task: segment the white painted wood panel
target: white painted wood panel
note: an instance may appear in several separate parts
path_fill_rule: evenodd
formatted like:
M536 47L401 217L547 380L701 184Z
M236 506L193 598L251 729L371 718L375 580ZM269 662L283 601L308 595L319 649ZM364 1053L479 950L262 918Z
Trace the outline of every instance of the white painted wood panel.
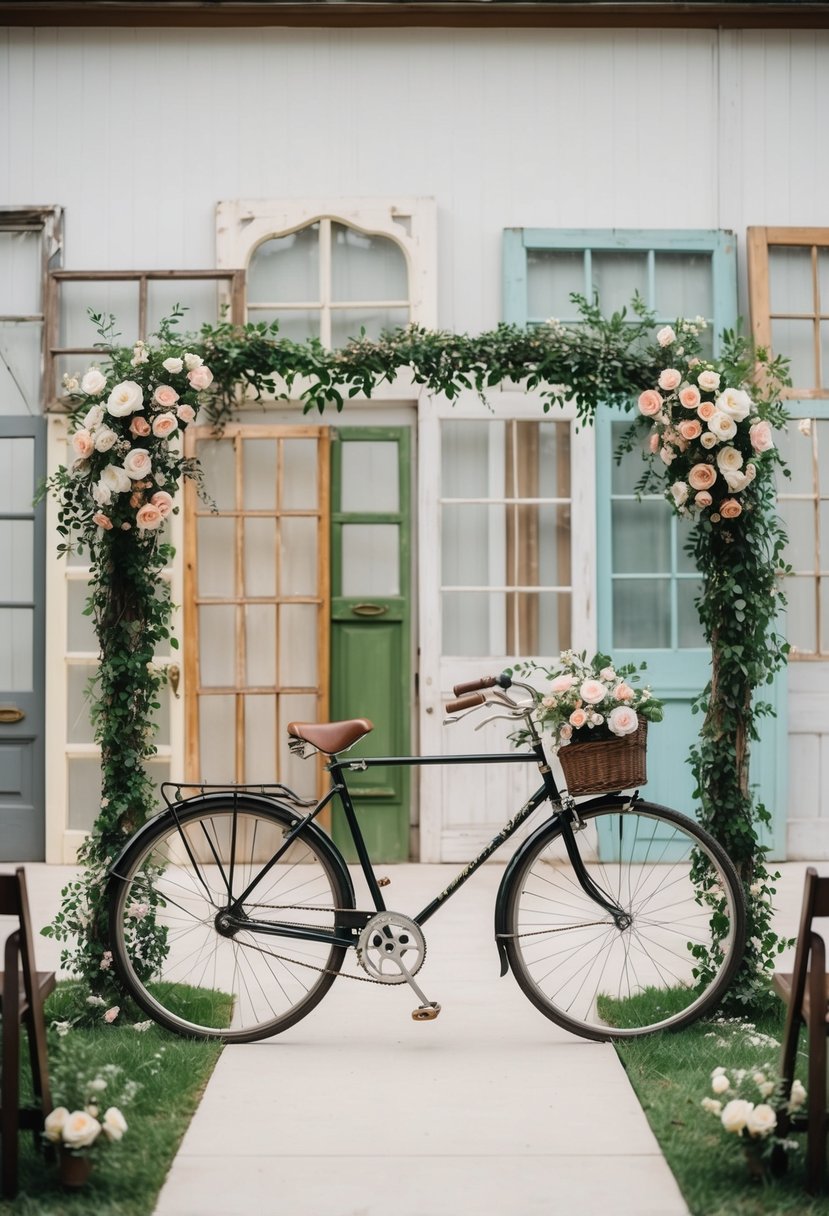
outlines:
M789 756L787 856L793 859L829 859L829 662L790 662L788 673L789 697Z

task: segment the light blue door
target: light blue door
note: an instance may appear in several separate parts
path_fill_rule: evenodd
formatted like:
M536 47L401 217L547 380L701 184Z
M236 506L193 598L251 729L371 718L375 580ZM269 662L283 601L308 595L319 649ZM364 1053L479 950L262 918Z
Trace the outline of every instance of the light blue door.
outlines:
M704 643L694 602L700 586L697 572L683 547L689 528L659 495L638 502L633 489L642 471L640 453L630 453L618 466L613 457L620 437L628 427L626 412L601 408L596 421L598 647L619 662L647 663L647 680L666 703L665 721L650 730L648 797L694 815L695 805L688 754L702 721L691 713L692 702L710 679L710 653ZM732 234L713 231L670 232L510 230L505 239L505 319L533 324L553 316L566 323L579 321L569 293L577 292L590 298L597 291L605 315L629 304L636 290L662 324L680 317L704 317L709 324L703 339L715 355L720 331L737 323L736 242ZM753 748L752 779L775 820L769 844L781 854L785 824L784 777L785 717L764 722L763 739ZM783 705L782 688L762 696Z

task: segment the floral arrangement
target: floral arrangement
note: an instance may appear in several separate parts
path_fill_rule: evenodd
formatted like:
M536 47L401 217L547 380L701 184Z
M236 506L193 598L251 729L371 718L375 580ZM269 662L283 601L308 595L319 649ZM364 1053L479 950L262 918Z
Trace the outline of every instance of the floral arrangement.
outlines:
M65 1040L56 1054L52 1072L52 1085L56 1100L60 1103L45 1117L43 1135L46 1140L75 1155L85 1155L94 1148L121 1141L129 1127L120 1107L130 1104L140 1088L136 1081L125 1078L123 1068L114 1064L95 1065L88 1043L79 1044L74 1038Z
M718 1119L724 1131L740 1140L749 1158L760 1159L768 1157L776 1147L790 1152L797 1148L797 1142L777 1136L778 1120L775 1099L780 1097L780 1083L773 1078L768 1067L755 1070L738 1069L729 1074L724 1066L717 1066L711 1073L711 1087L715 1097L704 1097L701 1102L702 1108ZM799 1080L794 1080L786 1108L789 1114L799 1109L806 1100L807 1092Z
M668 483L666 493L681 515L703 515L713 524L738 518L745 510L741 496L757 475L761 464L775 448L770 420L762 416L746 389L728 383L722 369L693 352L684 343L697 336L704 322L699 318L680 327L682 339L670 325L657 332L657 343L669 353L673 364L660 370L656 386L645 389L638 397L638 413L653 423L648 439L649 455L662 461Z
M648 686L638 687L638 671L644 668L629 664L616 667L608 655L598 654L588 661L584 652L577 654L571 650L564 650L550 668L534 663L523 664L518 669L529 675L541 673L548 683L539 700L536 716L541 727L553 736L556 746L629 735L638 730L639 716L654 722L661 721L663 714L662 702L653 696Z

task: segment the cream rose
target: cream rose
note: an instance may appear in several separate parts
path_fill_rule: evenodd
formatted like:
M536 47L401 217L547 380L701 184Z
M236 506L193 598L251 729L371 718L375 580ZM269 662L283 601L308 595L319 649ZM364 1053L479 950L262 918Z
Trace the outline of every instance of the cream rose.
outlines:
M638 718L634 709L624 704L614 707L607 717L607 724L612 733L618 736L624 736L635 732L638 728Z
M100 452L105 452L110 450L117 442L118 436L111 428L104 426L97 431L94 442L95 449Z
M668 392L675 390L681 383L682 377L679 371L673 368L665 368L660 374L658 381L659 387Z
M634 690L631 686L624 682L620 682L613 691L614 698L618 701L626 702L632 699L634 695Z
M605 667L599 671L600 678L604 681L612 681L616 679L616 673L613 667Z
M663 404L663 400L660 394L654 389L648 389L641 393L638 399L638 407L641 414L650 417L657 415L662 411Z
M69 1115L69 1110L65 1107L61 1106L52 1110L46 1117L44 1121L44 1135L46 1139L53 1143L60 1143L62 1130Z
M666 326L658 330L656 337L657 342L660 347L665 347L676 341L676 334L672 327Z
M738 493L743 491L752 479L748 474L738 470L723 470L723 476L730 490L734 493Z
M671 485L670 489L675 503L678 507L684 505L688 497L689 489L688 484L683 481L677 481Z
M83 420L83 427L91 430L98 426L102 421L104 417L104 408L100 405L95 405L88 411Z
M658 433L655 432L650 434L648 441L648 448L650 452L654 454L658 451L660 443L660 438Z
M124 459L124 468L129 477L133 480L139 480L149 475L152 468L152 462L149 454L145 448L133 448Z
M583 682L580 687L579 692L581 699L589 705L595 705L600 703L604 699L607 694L607 690L601 682L593 679L588 679Z
M113 493L123 493L131 490L131 480L125 469L118 465L111 464L106 466L101 475L100 481Z
M174 503L172 496L167 491L158 491L150 497L150 503L158 509L162 517L165 518L171 513Z
M726 1132L738 1134L745 1128L749 1115L753 1108L753 1104L743 1099L734 1099L724 1106L721 1116L721 1122Z
M136 523L139 529L148 530L154 530L159 527L163 519L162 513L159 508L151 503L146 503L136 512Z
M661 459L666 466L670 465L676 458L677 453L667 446L665 446L660 450L659 455Z
M112 491L104 482L100 481L91 487L91 495L95 503L101 507L108 506L112 500Z
M688 409L695 409L700 405L701 397L698 387L691 385L682 388L679 394L679 399L682 406Z
M746 1121L746 1128L752 1137L766 1137L775 1129L777 1122L776 1114L770 1105L762 1103L755 1106L748 1115Z
M742 468L743 464L743 459L742 455L738 450L731 446L726 446L721 448L716 457L716 462L719 469L723 472L727 470L738 470Z
M688 475L688 480L691 486L695 490L707 490L715 484L717 475L715 470L711 465L704 463L700 463L693 466Z
M719 387L721 378L719 374L713 371L705 370L698 375L697 382L702 390L711 392L716 391Z
M176 411L177 417L187 425L195 419L195 410L189 404L182 404L184 405L179 405Z
M72 446L75 453L80 459L87 459L95 449L95 442L90 432L85 429L80 429L73 434L72 439Z
M728 1077L724 1074L720 1074L713 1077L711 1083L713 1092L716 1094L724 1094L730 1087L730 1083Z
M105 1137L111 1141L120 1141L128 1128L127 1122L119 1109L115 1107L110 1107L105 1111L102 1123L102 1130Z
M186 352L183 357L184 366L190 371L203 364L203 359L194 353Z
M550 686L550 691L554 693L565 692L569 690L572 686L575 678L569 674L562 674L552 679Z
M709 431L716 436L719 441L726 441L731 439L737 434L737 424L731 417L717 410L715 410L712 416L708 419L707 424Z
M202 364L189 372L187 378L192 387L197 390L203 390L208 388L213 380L213 374L208 367Z
M179 358L171 357L163 361L162 365L166 371L172 374L179 374L183 369L183 361Z
M109 414L115 417L124 417L143 408L143 391L138 383L132 381L125 381L115 386L109 396L106 407Z
M767 421L761 420L750 427L749 434L751 444L754 451L760 453L774 448L774 443L771 428Z
M153 401L164 409L167 410L171 409L179 400L179 395L173 387L168 385L159 385L156 389L153 395Z
M91 367L84 375L81 380L81 389L87 396L96 396L101 393L106 386L106 378L100 370L96 367Z
M793 1111L799 1109L806 1102L807 1093L804 1087L800 1081L795 1079L792 1084L788 1106L788 1110Z
M736 499L732 498L728 498L721 503L719 507L719 512L722 519L733 519L742 514L742 507Z
M101 1126L99 1122L84 1111L75 1111L68 1115L63 1124L61 1134L63 1142L69 1147L78 1148L87 1147L94 1143L101 1131Z
M700 444L705 448L710 450L717 446L719 440L716 435L706 430L700 437Z
M178 422L174 414L167 412L157 415L152 422L152 431L155 436L159 438L165 438L178 429Z
M570 715L568 721L573 728L578 729L586 725L587 721L587 714L585 710L580 708L573 711Z
M708 1112L719 1116L722 1111L722 1103L715 1099L706 1097L701 1100L701 1107Z
M717 410L738 422L747 417L751 410L752 404L750 397L742 390L731 388L727 388L717 399L715 403Z

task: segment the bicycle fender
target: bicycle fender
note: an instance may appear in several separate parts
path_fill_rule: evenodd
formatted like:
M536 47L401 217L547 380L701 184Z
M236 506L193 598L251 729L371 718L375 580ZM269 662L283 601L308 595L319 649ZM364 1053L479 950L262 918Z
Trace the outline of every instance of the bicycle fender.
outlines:
M310 823L303 830L303 835L312 838L337 871L349 895L352 907L356 906L353 882L342 855L327 835L316 824ZM151 830L155 831L160 820L165 819L174 824L177 820L171 806L149 819L128 841L108 870L109 881L124 880L120 872L123 859ZM293 826L299 823L303 817L296 809L261 795L246 792L238 798L240 808L263 810L270 813L276 809L285 816L288 825ZM229 791L220 791L183 800L178 805L204 810L227 809Z
M556 835L560 830L553 819L548 818L529 835L516 851L505 868L496 898L494 922L495 938L500 961L500 977L505 976L510 968L505 941L507 930L507 912L512 885L520 869L527 854L544 835ZM621 806L630 801L630 795L612 795L600 795L578 804L578 810L582 812L598 805L617 804Z

